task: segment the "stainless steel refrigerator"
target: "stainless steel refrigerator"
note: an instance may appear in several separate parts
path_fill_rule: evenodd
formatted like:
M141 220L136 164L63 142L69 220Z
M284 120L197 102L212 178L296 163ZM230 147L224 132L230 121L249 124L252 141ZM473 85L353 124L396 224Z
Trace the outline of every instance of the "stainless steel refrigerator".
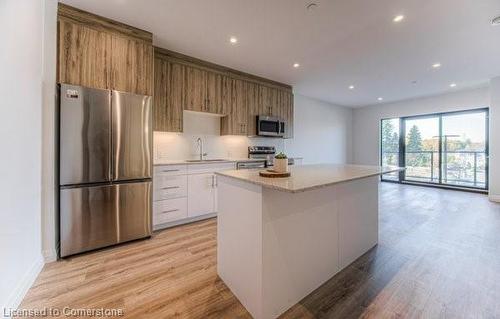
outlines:
M121 92L61 84L60 89L59 131L60 239L60 255L63 257L123 242L151 236L151 225L152 145L152 104L151 97Z

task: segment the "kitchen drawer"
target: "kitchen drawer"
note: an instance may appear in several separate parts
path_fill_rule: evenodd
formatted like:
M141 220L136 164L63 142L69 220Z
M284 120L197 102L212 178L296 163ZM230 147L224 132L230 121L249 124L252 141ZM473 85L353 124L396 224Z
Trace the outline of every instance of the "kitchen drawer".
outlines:
M187 218L187 198L180 198L165 200L157 201L153 203L153 224L156 225L162 224L179 220Z
M225 170L229 170L236 169L236 163L232 162L228 162L224 163L212 163L194 164L188 165L188 174L200 174L211 173Z
M187 173L187 168L185 164L181 164L179 165L167 165L155 166L154 169L154 177L165 176L169 176L182 175Z
M154 191L153 200L156 201L165 199L169 199L187 196L187 175L179 175L175 176L165 175L155 176L154 183Z

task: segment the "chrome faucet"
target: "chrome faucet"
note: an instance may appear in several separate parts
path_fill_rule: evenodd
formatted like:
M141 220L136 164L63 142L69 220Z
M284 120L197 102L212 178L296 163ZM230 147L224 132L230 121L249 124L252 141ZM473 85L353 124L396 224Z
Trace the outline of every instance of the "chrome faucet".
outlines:
M199 149L199 160L202 161L204 156L205 156L208 154L203 152L203 142L200 136L197 140L197 144Z

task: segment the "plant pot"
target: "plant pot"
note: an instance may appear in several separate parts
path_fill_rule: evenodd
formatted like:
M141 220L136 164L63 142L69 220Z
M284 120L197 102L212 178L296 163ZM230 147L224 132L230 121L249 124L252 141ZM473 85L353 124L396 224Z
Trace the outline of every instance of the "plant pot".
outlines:
M288 172L288 159L276 159L276 158L274 159L273 170L279 173L284 173Z

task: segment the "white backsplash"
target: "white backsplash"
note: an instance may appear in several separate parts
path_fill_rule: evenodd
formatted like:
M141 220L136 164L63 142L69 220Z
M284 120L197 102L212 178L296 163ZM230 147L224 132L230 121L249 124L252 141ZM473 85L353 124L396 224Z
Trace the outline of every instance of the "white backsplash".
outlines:
M247 158L248 154L248 146L260 145L265 146L275 146L278 152L284 150L285 144L283 139L275 138L251 138L243 136L220 136L220 117L204 113L184 111L183 121L184 133L154 132L153 143L154 141L154 160L179 160L197 158L199 152L196 141L200 136L203 140L204 152L208 153L207 158Z

